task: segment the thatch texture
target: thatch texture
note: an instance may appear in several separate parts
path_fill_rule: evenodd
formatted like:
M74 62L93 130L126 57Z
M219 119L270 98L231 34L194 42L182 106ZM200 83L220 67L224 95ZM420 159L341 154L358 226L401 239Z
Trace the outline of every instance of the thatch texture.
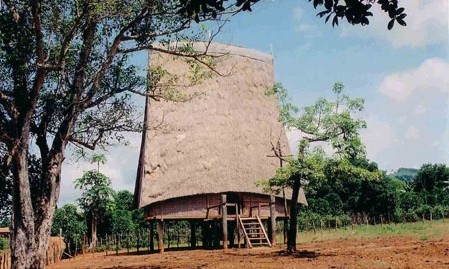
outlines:
M284 129L278 121L278 109L275 96L265 96L265 89L274 85L273 63L272 56L255 51L234 46L213 43L208 49L209 53L227 53L227 55L216 59L216 68L222 76L216 74L197 85L183 88L182 91L201 94L188 102L174 103L163 101L158 102L152 101L147 104L146 121L149 128L144 135L142 146L139 175L137 181L136 190L138 206L143 207L153 203L173 198L208 193L243 192L250 193L263 193L262 189L256 186L256 181L272 177L279 164L279 159L266 156L273 155L271 143L275 144L280 140L284 154L289 154L288 146ZM150 63L152 67L160 65L172 73L178 74L182 77L188 77L188 65L183 61L172 56L153 52L150 57ZM150 129L156 125L161 125L157 130Z

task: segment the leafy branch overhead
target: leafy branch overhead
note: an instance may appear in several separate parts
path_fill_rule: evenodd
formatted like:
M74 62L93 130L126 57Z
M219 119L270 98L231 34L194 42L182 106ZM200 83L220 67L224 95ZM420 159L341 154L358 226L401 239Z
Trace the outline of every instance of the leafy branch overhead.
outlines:
M346 19L348 23L355 25L368 25L369 21L368 17L374 16L370 9L376 4L380 6L381 10L388 14L390 20L387 26L390 31L396 22L403 26L406 26L405 17L407 16L404 8L398 5L399 0L307 0L312 3L315 9L324 7L325 8L316 15L320 17L325 17L325 23L332 19L332 26L339 25L339 21ZM192 18L198 22L203 18L209 16L216 17L218 12L222 12L234 5L235 12L242 11L252 11L251 7L260 0L235 0L235 4L229 3L234 1L222 0L210 0L206 1L196 0L181 0L178 12Z
M322 6L326 9L317 14L316 16L325 17L325 22L328 22L332 17L332 26L338 25L339 20L346 19L349 23L355 25L357 24L366 25L370 24L368 17L374 16L370 11L374 4L378 4L384 12L388 14L390 20L387 27L390 31L393 27L396 20L401 26L406 26L406 22L404 20L407 15L404 13L405 9L398 6L398 0L309 0L309 2L313 2L315 8Z

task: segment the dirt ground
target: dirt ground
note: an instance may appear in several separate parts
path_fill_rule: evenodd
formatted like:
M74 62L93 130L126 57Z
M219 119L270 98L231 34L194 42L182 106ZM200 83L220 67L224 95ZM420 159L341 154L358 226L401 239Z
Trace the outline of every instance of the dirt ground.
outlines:
M90 254L63 261L47 268L53 269L57 268L64 269L163 269L188 268L196 269L215 268L241 268L246 269L255 268L259 269L268 268L332 268L336 269L357 268L439 268L449 268L449 234L437 239L427 240L418 240L414 238L402 237L385 237L358 239L342 239L298 244L299 252L291 257L284 254L282 245L271 248L237 249L221 250L195 250L167 251L163 254L124 254L106 256L104 253Z

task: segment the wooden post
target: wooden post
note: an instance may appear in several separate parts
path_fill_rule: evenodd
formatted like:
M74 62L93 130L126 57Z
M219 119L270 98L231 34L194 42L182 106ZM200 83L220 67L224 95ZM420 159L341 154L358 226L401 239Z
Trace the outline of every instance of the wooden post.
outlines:
M208 237L209 233L208 224L209 226L208 222L202 222L201 224L202 242L202 247L205 248L209 247L209 241Z
M227 249L228 247L228 234L227 215L227 208L226 204L227 202L227 198L226 194L222 194L221 197L222 203L221 208L222 206L222 217L223 243L223 249Z
M154 224L153 226L154 222L153 220L150 220L149 225L149 248L150 252L153 252L154 250L154 229L153 231Z
M243 227L240 227L240 214L238 214L238 216L236 218L236 222L237 238L237 247L240 248L241 246L240 247L241 239L241 229L243 229Z
M271 246L275 246L276 244L276 220L275 201L275 197L274 195L270 195L270 228L269 230Z
M322 236L323 232L323 224L324 226L323 221L320 217L320 232Z
M75 240L75 247L74 258L76 258L78 250L78 240ZM107 253L106 254L107 256Z
M196 246L196 222L194 221L190 221L191 236L190 241L191 248L195 248Z
M164 232L163 221L162 219L157 221L157 225L158 241L158 247L159 253L164 253L163 233Z
M115 249L116 255L118 255L119 245L119 241L118 234L115 234Z
M140 229L137 229L137 253L139 253L140 247Z
M287 244L288 234L288 220L286 217L283 222L284 222L283 227L283 232L284 244Z

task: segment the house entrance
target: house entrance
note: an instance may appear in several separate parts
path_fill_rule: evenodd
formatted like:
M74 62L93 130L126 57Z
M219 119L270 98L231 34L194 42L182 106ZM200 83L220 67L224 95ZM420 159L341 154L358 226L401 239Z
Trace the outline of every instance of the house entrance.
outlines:
M237 193L228 193L227 196L227 203L232 203L237 204L237 210L239 210L241 206L241 204L240 195ZM228 206L227 209L227 214L230 215L236 215L239 213L237 212L236 211L236 207L234 206Z

